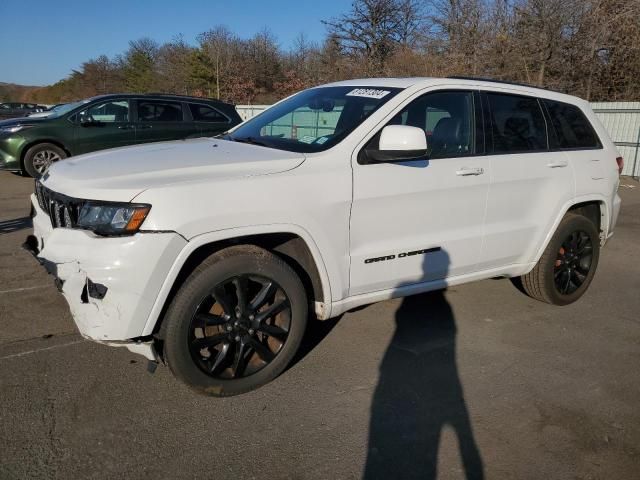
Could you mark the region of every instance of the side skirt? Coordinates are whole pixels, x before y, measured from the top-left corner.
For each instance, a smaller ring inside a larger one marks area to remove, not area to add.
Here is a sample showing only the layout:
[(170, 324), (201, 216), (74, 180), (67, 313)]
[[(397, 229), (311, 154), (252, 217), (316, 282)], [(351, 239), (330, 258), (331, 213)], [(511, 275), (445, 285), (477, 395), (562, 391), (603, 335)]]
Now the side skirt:
[(527, 273), (535, 266), (535, 262), (524, 264), (516, 264), (498, 268), (426, 282), (406, 285), (401, 285), (396, 288), (377, 291), (349, 297), (332, 303), (330, 313), (330, 317), (334, 317), (359, 306), (365, 305), (394, 298), (409, 296), (430, 291), (442, 289), (452, 286), (501, 276), (510, 277), (516, 277)]

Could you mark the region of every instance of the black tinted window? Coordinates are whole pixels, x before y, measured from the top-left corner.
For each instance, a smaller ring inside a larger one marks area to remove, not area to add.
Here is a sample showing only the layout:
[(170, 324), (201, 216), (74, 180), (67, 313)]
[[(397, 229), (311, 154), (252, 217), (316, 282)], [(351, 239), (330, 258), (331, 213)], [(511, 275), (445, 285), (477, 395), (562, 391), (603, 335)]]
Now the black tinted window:
[(473, 150), (473, 102), (472, 93), (463, 91), (459, 92), (436, 92), (424, 95), (411, 103), (391, 120), (390, 125), (408, 125), (424, 129), (427, 138), (428, 154), (429, 158), (436, 158), (453, 157), (472, 154)]
[(212, 107), (206, 105), (200, 104), (188, 104), (194, 121), (213, 122), (228, 122), (227, 117), (222, 114)]
[(497, 153), (541, 151), (548, 149), (545, 121), (537, 99), (515, 95), (500, 94), (488, 92), (487, 95), (489, 103), (492, 123), (493, 151)]
[(544, 100), (546, 106), (557, 138), (558, 147), (571, 149), (580, 148), (597, 148), (601, 146), (598, 137), (590, 123), (578, 107), (560, 102), (548, 100)]
[(138, 120), (144, 122), (174, 122), (183, 120), (182, 104), (178, 102), (154, 101), (138, 101)]

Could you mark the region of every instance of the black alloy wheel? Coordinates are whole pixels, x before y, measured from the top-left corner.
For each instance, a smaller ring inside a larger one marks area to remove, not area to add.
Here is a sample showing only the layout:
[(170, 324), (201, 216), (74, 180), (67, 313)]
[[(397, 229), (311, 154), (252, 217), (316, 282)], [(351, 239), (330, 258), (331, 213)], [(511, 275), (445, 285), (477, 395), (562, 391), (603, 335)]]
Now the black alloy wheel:
[(568, 212), (561, 221), (539, 260), (532, 270), (518, 278), (514, 283), (532, 298), (548, 303), (561, 306), (570, 304), (576, 301), (584, 295), (594, 277), (598, 265), (600, 249), (600, 232), (597, 226), (588, 218), (579, 214)]
[(193, 359), (202, 371), (215, 378), (224, 379), (235, 379), (249, 376), (259, 371), (273, 361), (282, 349), (289, 335), (291, 320), (291, 307), (289, 299), (284, 291), (274, 280), (259, 275), (238, 275), (220, 283), (213, 288), (211, 294), (203, 299), (192, 318), (189, 330), (189, 348)]
[(574, 231), (564, 240), (558, 252), (554, 267), (554, 280), (555, 286), (558, 292), (563, 295), (570, 295), (580, 288), (587, 278), (590, 270), (593, 258), (593, 245), (590, 237), (585, 231)]
[(236, 245), (215, 252), (201, 262), (185, 280), (177, 291), (164, 317), (159, 336), (163, 341), (163, 357), (176, 377), (201, 394), (222, 397), (236, 395), (254, 390), (276, 378), (287, 368), (300, 346), (306, 328), (309, 311), (309, 301), (306, 290), (297, 274), (285, 260), (272, 252), (254, 245)]

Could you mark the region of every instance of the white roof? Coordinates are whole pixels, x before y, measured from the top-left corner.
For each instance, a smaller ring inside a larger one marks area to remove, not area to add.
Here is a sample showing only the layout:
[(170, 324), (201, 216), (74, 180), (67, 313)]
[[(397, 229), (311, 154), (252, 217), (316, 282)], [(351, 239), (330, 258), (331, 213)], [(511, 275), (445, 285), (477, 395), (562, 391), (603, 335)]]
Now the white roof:
[(573, 103), (583, 102), (585, 101), (576, 97), (532, 86), (512, 84), (498, 81), (487, 81), (479, 79), (469, 79), (426, 77), (407, 77), (403, 78), (375, 78), (357, 79), (335, 82), (323, 86), (352, 86), (375, 87), (405, 88), (414, 87), (449, 86), (465, 86), (524, 93), (547, 98), (553, 98), (562, 101)]

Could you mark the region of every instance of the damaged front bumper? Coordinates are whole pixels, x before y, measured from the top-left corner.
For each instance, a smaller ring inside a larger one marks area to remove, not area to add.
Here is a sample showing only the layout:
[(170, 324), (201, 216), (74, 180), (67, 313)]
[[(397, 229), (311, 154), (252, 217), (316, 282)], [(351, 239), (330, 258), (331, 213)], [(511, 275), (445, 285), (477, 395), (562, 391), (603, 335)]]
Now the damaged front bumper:
[(52, 227), (49, 216), (40, 208), (36, 199), (32, 196), (33, 235), (27, 238), (25, 246), (54, 277), (56, 285), (67, 301), (77, 327), (83, 337), (112, 346), (123, 346), (152, 360), (158, 361), (151, 338), (141, 338), (143, 330), (160, 289), (175, 259), (186, 243), (183, 237), (175, 233), (138, 233), (132, 236), (114, 237), (102, 237), (85, 230)]

